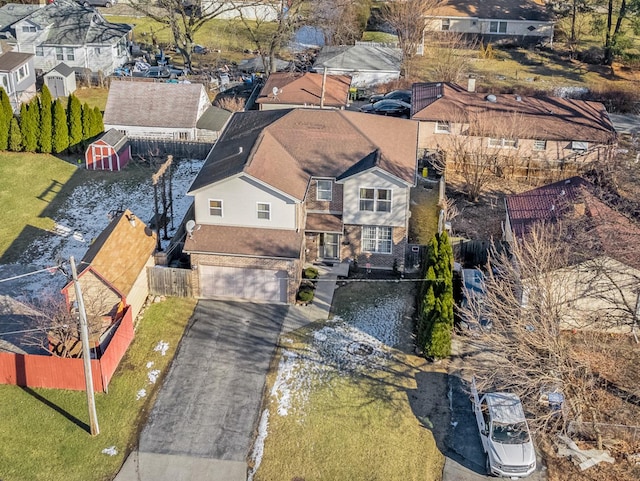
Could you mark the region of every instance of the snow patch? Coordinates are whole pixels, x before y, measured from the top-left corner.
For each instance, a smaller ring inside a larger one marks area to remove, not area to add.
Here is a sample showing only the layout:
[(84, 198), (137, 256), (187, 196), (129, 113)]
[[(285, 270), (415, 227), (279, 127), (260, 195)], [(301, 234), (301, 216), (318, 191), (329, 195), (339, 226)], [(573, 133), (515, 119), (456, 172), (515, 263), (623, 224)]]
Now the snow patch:
[(165, 356), (167, 351), (169, 347), (168, 343), (162, 340), (157, 343), (157, 344), (154, 348), (154, 352), (160, 352), (161, 356)]
[(110, 447), (103, 449), (101, 452), (110, 456), (114, 456), (118, 454), (118, 451), (116, 447), (114, 446), (110, 446)]
[(146, 368), (149, 369), (154, 366), (154, 361), (148, 361), (146, 365)]
[(147, 373), (147, 376), (151, 384), (155, 384), (160, 373), (160, 370), (155, 369), (157, 370), (152, 370)]
[(264, 451), (264, 444), (268, 434), (268, 427), (269, 413), (268, 409), (265, 409), (261, 416), (257, 435), (250, 458), (252, 466), (247, 475), (247, 481), (253, 481), (255, 474), (260, 466)]
[(146, 391), (143, 387), (143, 389), (140, 389), (136, 394), (136, 400), (139, 400), (145, 397), (146, 397)]

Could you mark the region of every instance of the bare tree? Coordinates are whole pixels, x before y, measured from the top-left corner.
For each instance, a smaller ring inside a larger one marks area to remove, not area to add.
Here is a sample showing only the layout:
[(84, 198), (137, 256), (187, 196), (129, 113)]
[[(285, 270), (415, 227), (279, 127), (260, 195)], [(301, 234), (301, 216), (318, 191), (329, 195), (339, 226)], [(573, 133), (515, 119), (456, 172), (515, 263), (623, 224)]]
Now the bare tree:
[(422, 45), (424, 33), (427, 26), (428, 20), (426, 16), (438, 5), (439, 0), (399, 0), (392, 2), (386, 2), (381, 8), (381, 17), (396, 33), (398, 37), (399, 45), (403, 55), (403, 68), (405, 77), (410, 78), (412, 74), (412, 63), (420, 45)]
[(326, 45), (350, 45), (361, 39), (370, 15), (371, 0), (319, 0), (312, 3), (312, 7), (310, 18), (312, 24), (323, 31)]
[(444, 82), (452, 82), (457, 83), (467, 76), (470, 69), (471, 59), (467, 52), (475, 48), (475, 41), (465, 39), (464, 34), (456, 32), (440, 32), (436, 35), (432, 34), (432, 47), (429, 53), (429, 72), (433, 81)]

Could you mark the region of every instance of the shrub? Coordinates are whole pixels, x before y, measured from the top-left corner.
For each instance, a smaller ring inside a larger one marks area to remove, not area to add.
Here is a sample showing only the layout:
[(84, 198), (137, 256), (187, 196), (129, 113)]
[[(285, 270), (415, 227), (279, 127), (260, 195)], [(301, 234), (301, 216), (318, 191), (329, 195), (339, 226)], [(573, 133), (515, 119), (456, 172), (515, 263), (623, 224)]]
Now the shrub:
[(47, 86), (43, 85), (40, 98), (40, 128), (39, 147), (39, 151), (43, 153), (51, 153), (52, 149), (52, 131), (53, 127), (52, 118), (52, 99), (51, 94)]
[(312, 301), (314, 297), (314, 291), (312, 288), (308, 287), (305, 286), (300, 288), (297, 294), (297, 299), (302, 302), (307, 302), (307, 303)]
[(317, 268), (313, 267), (308, 267), (303, 270), (303, 278), (308, 279), (317, 279), (319, 276), (319, 272)]

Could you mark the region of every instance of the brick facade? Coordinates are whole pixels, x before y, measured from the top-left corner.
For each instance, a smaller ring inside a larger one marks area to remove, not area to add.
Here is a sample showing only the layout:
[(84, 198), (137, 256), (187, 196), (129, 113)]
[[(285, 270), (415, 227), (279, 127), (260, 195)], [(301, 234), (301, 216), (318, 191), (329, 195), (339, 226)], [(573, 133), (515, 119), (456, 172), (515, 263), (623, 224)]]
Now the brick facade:
[(321, 201), (317, 200), (317, 182), (314, 178), (309, 184), (309, 186), (305, 200), (305, 206), (307, 211), (341, 213), (343, 209), (343, 185), (332, 182), (332, 201)]
[(358, 225), (344, 225), (344, 232), (341, 247), (341, 260), (351, 259), (356, 260), (358, 264), (362, 267), (369, 263), (373, 269), (392, 269), (395, 261), (397, 267), (400, 271), (404, 271), (404, 262), (407, 245), (407, 229), (400, 227), (392, 227), (392, 234), (393, 245), (391, 254), (381, 254), (361, 252), (362, 226)]

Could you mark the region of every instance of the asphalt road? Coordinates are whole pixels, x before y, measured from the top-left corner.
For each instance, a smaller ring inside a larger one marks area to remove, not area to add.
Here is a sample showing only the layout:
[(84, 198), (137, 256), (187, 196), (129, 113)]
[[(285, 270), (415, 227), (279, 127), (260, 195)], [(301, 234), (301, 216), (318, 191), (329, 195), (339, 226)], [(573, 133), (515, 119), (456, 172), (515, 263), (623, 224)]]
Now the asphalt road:
[(267, 372), (283, 322), (290, 308), (285, 305), (276, 305), (204, 300), (199, 302), (148, 420), (140, 436), (139, 449), (128, 458), (115, 481), (188, 481), (246, 481), (247, 466), (246, 462), (260, 410), (260, 405)]

